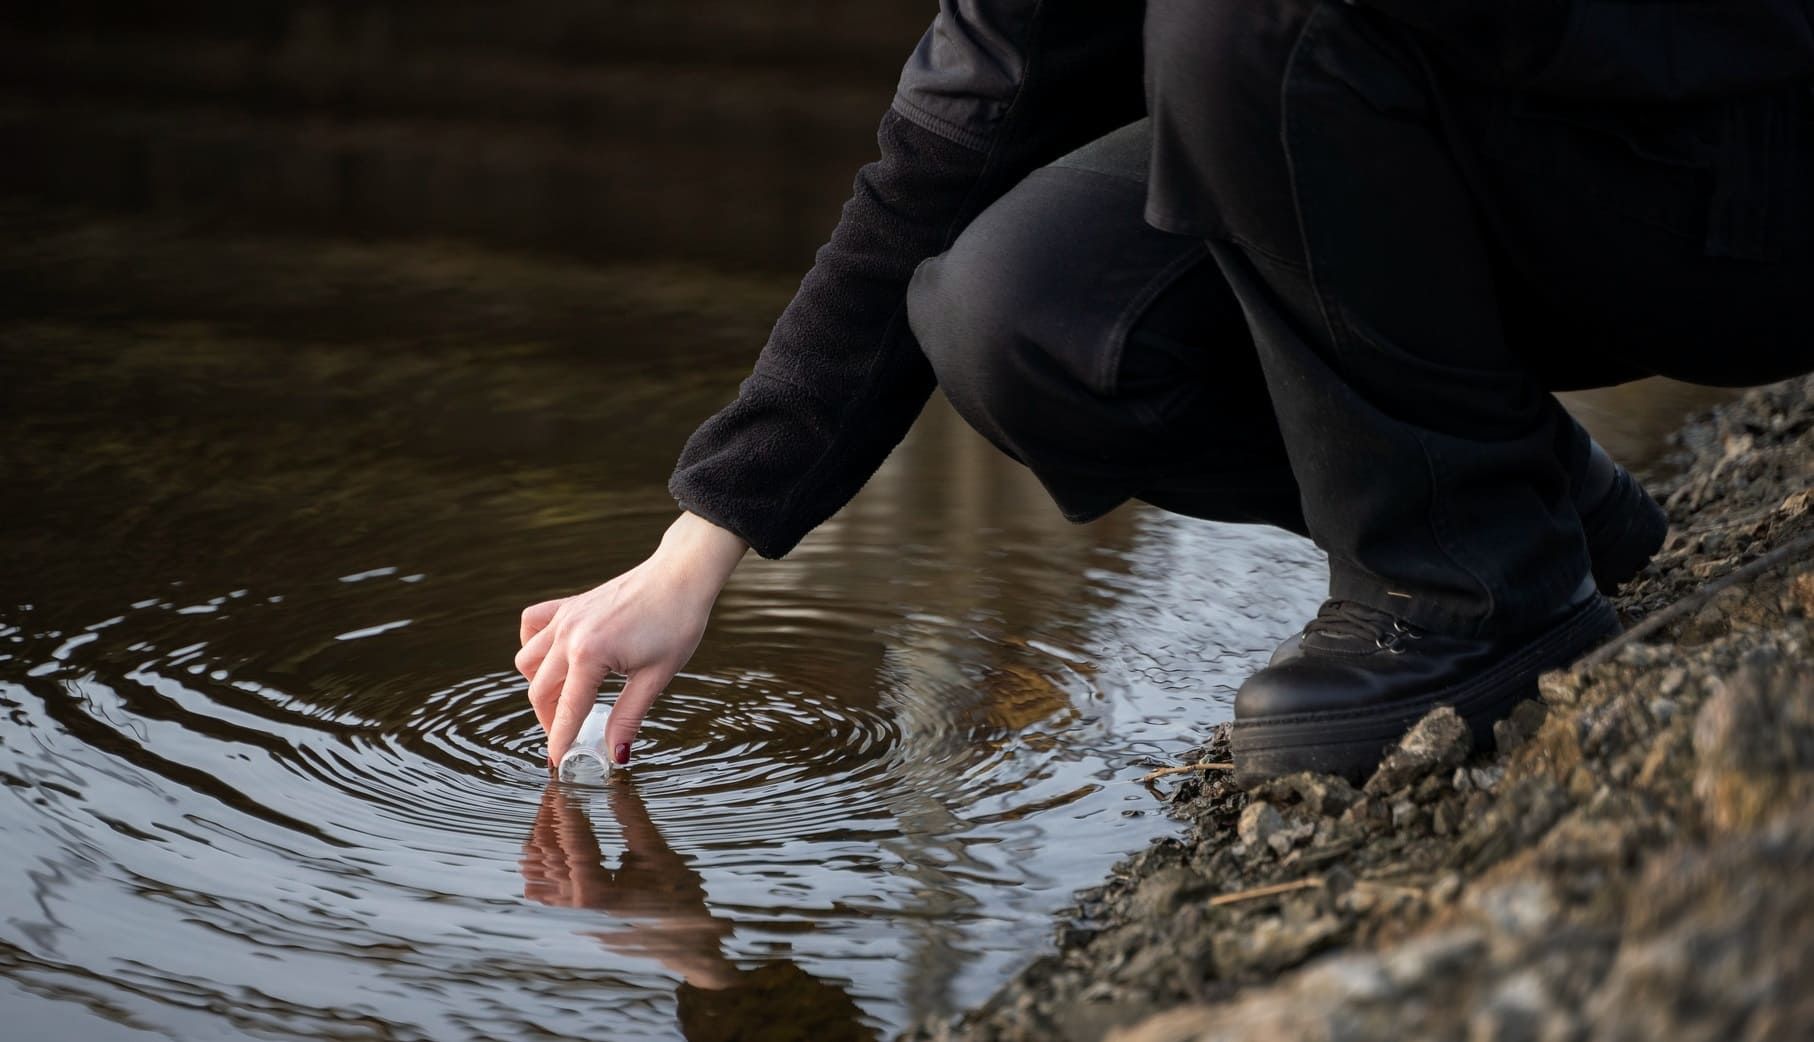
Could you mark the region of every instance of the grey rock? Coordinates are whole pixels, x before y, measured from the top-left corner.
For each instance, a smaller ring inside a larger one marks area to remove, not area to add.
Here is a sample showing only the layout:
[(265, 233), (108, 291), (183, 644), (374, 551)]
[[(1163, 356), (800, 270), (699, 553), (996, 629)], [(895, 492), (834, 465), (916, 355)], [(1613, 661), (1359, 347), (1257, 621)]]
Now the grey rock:
[(1244, 845), (1255, 850), (1266, 848), (1271, 837), (1285, 827), (1284, 819), (1271, 804), (1262, 800), (1250, 802), (1240, 815), (1237, 826), (1237, 834)]
[(1468, 894), (1464, 905), (1482, 919), (1493, 931), (1520, 940), (1535, 939), (1550, 930), (1559, 912), (1556, 897), (1549, 885), (1537, 879), (1526, 879), (1491, 887), (1475, 889)]
[(1152, 921), (1169, 917), (1185, 902), (1209, 890), (1208, 882), (1196, 872), (1183, 866), (1175, 866), (1162, 869), (1142, 880), (1128, 900), (1128, 911), (1138, 920)]
[(1402, 799), (1393, 803), (1391, 807), (1391, 819), (1394, 829), (1401, 830), (1412, 828), (1420, 821), (1421, 809), (1416, 803), (1408, 799)]
[(1471, 734), (1465, 722), (1451, 707), (1441, 706), (1424, 716), (1386, 757), (1364, 788), (1368, 794), (1391, 793), (1413, 785), (1431, 775), (1460, 765), (1467, 757), (1472, 748)]
[(1509, 753), (1522, 745), (1539, 731), (1547, 717), (1547, 709), (1541, 701), (1528, 700), (1517, 705), (1507, 718), (1496, 722), (1493, 730), (1496, 748), (1503, 753)]
[(1261, 919), (1249, 929), (1218, 933), (1212, 942), (1216, 966), (1225, 972), (1252, 973), (1269, 973), (1298, 964), (1346, 932), (1346, 924), (1337, 916), (1325, 915), (1299, 920), (1281, 916)]
[(1256, 797), (1282, 805), (1294, 800), (1311, 813), (1321, 816), (1338, 816), (1359, 800), (1360, 794), (1348, 781), (1338, 776), (1298, 772), (1268, 782), (1253, 792)]
[(1500, 983), (1479, 1010), (1469, 1018), (1467, 1042), (1539, 1042), (1545, 1021), (1551, 1019), (1554, 1004), (1548, 995), (1540, 977), (1534, 971), (1522, 971)]
[(1474, 789), (1485, 792), (1491, 792), (1504, 777), (1505, 769), (1502, 764), (1491, 764), (1469, 769), (1470, 780)]
[(1480, 930), (1468, 927), (1458, 927), (1407, 942), (1384, 956), (1384, 969), (1390, 979), (1398, 986), (1409, 988), (1421, 988), (1445, 985), (1444, 978), (1477, 961), (1487, 946)]

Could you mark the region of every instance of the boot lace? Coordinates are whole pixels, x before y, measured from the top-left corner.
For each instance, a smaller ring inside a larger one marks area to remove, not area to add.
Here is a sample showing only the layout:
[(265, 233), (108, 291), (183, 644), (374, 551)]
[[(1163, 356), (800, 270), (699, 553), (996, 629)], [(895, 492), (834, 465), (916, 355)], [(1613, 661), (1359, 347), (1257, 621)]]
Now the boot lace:
[(1322, 603), (1317, 615), (1304, 629), (1305, 637), (1321, 634), (1334, 639), (1349, 639), (1370, 640), (1379, 648), (1394, 654), (1403, 653), (1406, 643), (1422, 638), (1423, 631), (1402, 619), (1358, 602), (1333, 599)]

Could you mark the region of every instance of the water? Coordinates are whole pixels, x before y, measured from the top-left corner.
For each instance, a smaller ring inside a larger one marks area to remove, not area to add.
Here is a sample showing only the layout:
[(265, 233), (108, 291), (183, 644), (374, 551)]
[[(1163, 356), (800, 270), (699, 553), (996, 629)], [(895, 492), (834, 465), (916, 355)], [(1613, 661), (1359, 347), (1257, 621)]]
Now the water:
[(1031, 482), (937, 405), (857, 502), (782, 563), (748, 562), (722, 598), (704, 646), (654, 711), (632, 767), (590, 786), (550, 784), (540, 734), (510, 664), (521, 606), (602, 581), (646, 554), (672, 514), (662, 483), (680, 441), (734, 386), (787, 287), (676, 271), (587, 271), (440, 249), (194, 239), (151, 225), (57, 221), (10, 238), (0, 283), (25, 288), (0, 314), (0, 577), (0, 839), (0, 1003), (11, 1038), (721, 1039), (784, 1023), (818, 1039), (880, 1037), (918, 1017), (976, 1003), (1045, 945), (1053, 909), (1171, 824), (1139, 776), (1226, 717), (1231, 689), (1313, 608), (1321, 580), (1314, 550), (1292, 537), (1126, 509), (1086, 529), (1065, 525)]

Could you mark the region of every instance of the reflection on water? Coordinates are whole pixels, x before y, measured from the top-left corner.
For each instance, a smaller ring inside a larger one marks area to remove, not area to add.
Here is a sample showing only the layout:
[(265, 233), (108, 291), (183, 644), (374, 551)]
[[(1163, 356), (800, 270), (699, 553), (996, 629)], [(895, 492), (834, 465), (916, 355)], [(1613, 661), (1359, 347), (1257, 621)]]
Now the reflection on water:
[(626, 772), (609, 777), (596, 806), (616, 824), (621, 843), (618, 867), (611, 868), (587, 809), (583, 791), (554, 782), (545, 789), (540, 812), (525, 845), (521, 865), (525, 897), (549, 906), (594, 909), (611, 915), (612, 927), (589, 933), (612, 950), (654, 958), (679, 978), (677, 1015), (688, 1042), (759, 1035), (773, 1042), (854, 1042), (876, 1038), (856, 1005), (839, 987), (813, 978), (788, 960), (772, 961), (750, 971), (741, 970), (723, 954), (722, 940), (734, 930), (730, 921), (714, 916), (707, 904), (703, 879), (663, 838)]
[(1136, 780), (1147, 757), (1175, 755), (1226, 714), (1228, 693), (1317, 600), (1316, 555), (1295, 538), (1128, 509), (1085, 529), (1065, 525), (1032, 483), (937, 405), (856, 502), (784, 562), (749, 564), (727, 589), (703, 648), (655, 710), (633, 768), (604, 789), (549, 789), (540, 736), (511, 664), (520, 605), (596, 582), (638, 561), (672, 515), (663, 484), (677, 445), (733, 388), (787, 287), (691, 273), (573, 269), (453, 251), (181, 239), (138, 224), (50, 224), (0, 250), (0, 283), (31, 288), (0, 311), (0, 714), (0, 826), (8, 884), (0, 893), (0, 1004), (19, 1038), (754, 1038), (787, 1018), (865, 1037), (980, 1000), (1045, 943), (1051, 910), (1169, 825)]

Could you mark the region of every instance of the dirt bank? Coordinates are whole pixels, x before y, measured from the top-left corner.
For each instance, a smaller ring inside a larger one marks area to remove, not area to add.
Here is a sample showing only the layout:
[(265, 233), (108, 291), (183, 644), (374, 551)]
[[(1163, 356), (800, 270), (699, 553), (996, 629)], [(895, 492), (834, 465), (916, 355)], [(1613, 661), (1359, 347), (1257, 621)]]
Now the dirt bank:
[[(1814, 713), (1814, 378), (1753, 392), (1688, 425), (1653, 486), (1675, 526), (1661, 556), (1617, 600), (1633, 630), (1585, 664), (1544, 678), (1541, 703), (1528, 703), (1498, 728), (1499, 751), (1472, 755), (1457, 717), (1443, 709), (1426, 719), (1363, 787), (1303, 774), (1242, 794), (1215, 770), (1172, 777), (1171, 808), (1189, 830), (1125, 861), (1103, 887), (1081, 893), (1058, 927), (1058, 946), (961, 1021), (917, 1026), (910, 1040), (1192, 1042), (1228, 1039), (1717, 1040), (1814, 1038)], [(1227, 761), (1224, 736), (1199, 751), (1202, 762)]]

